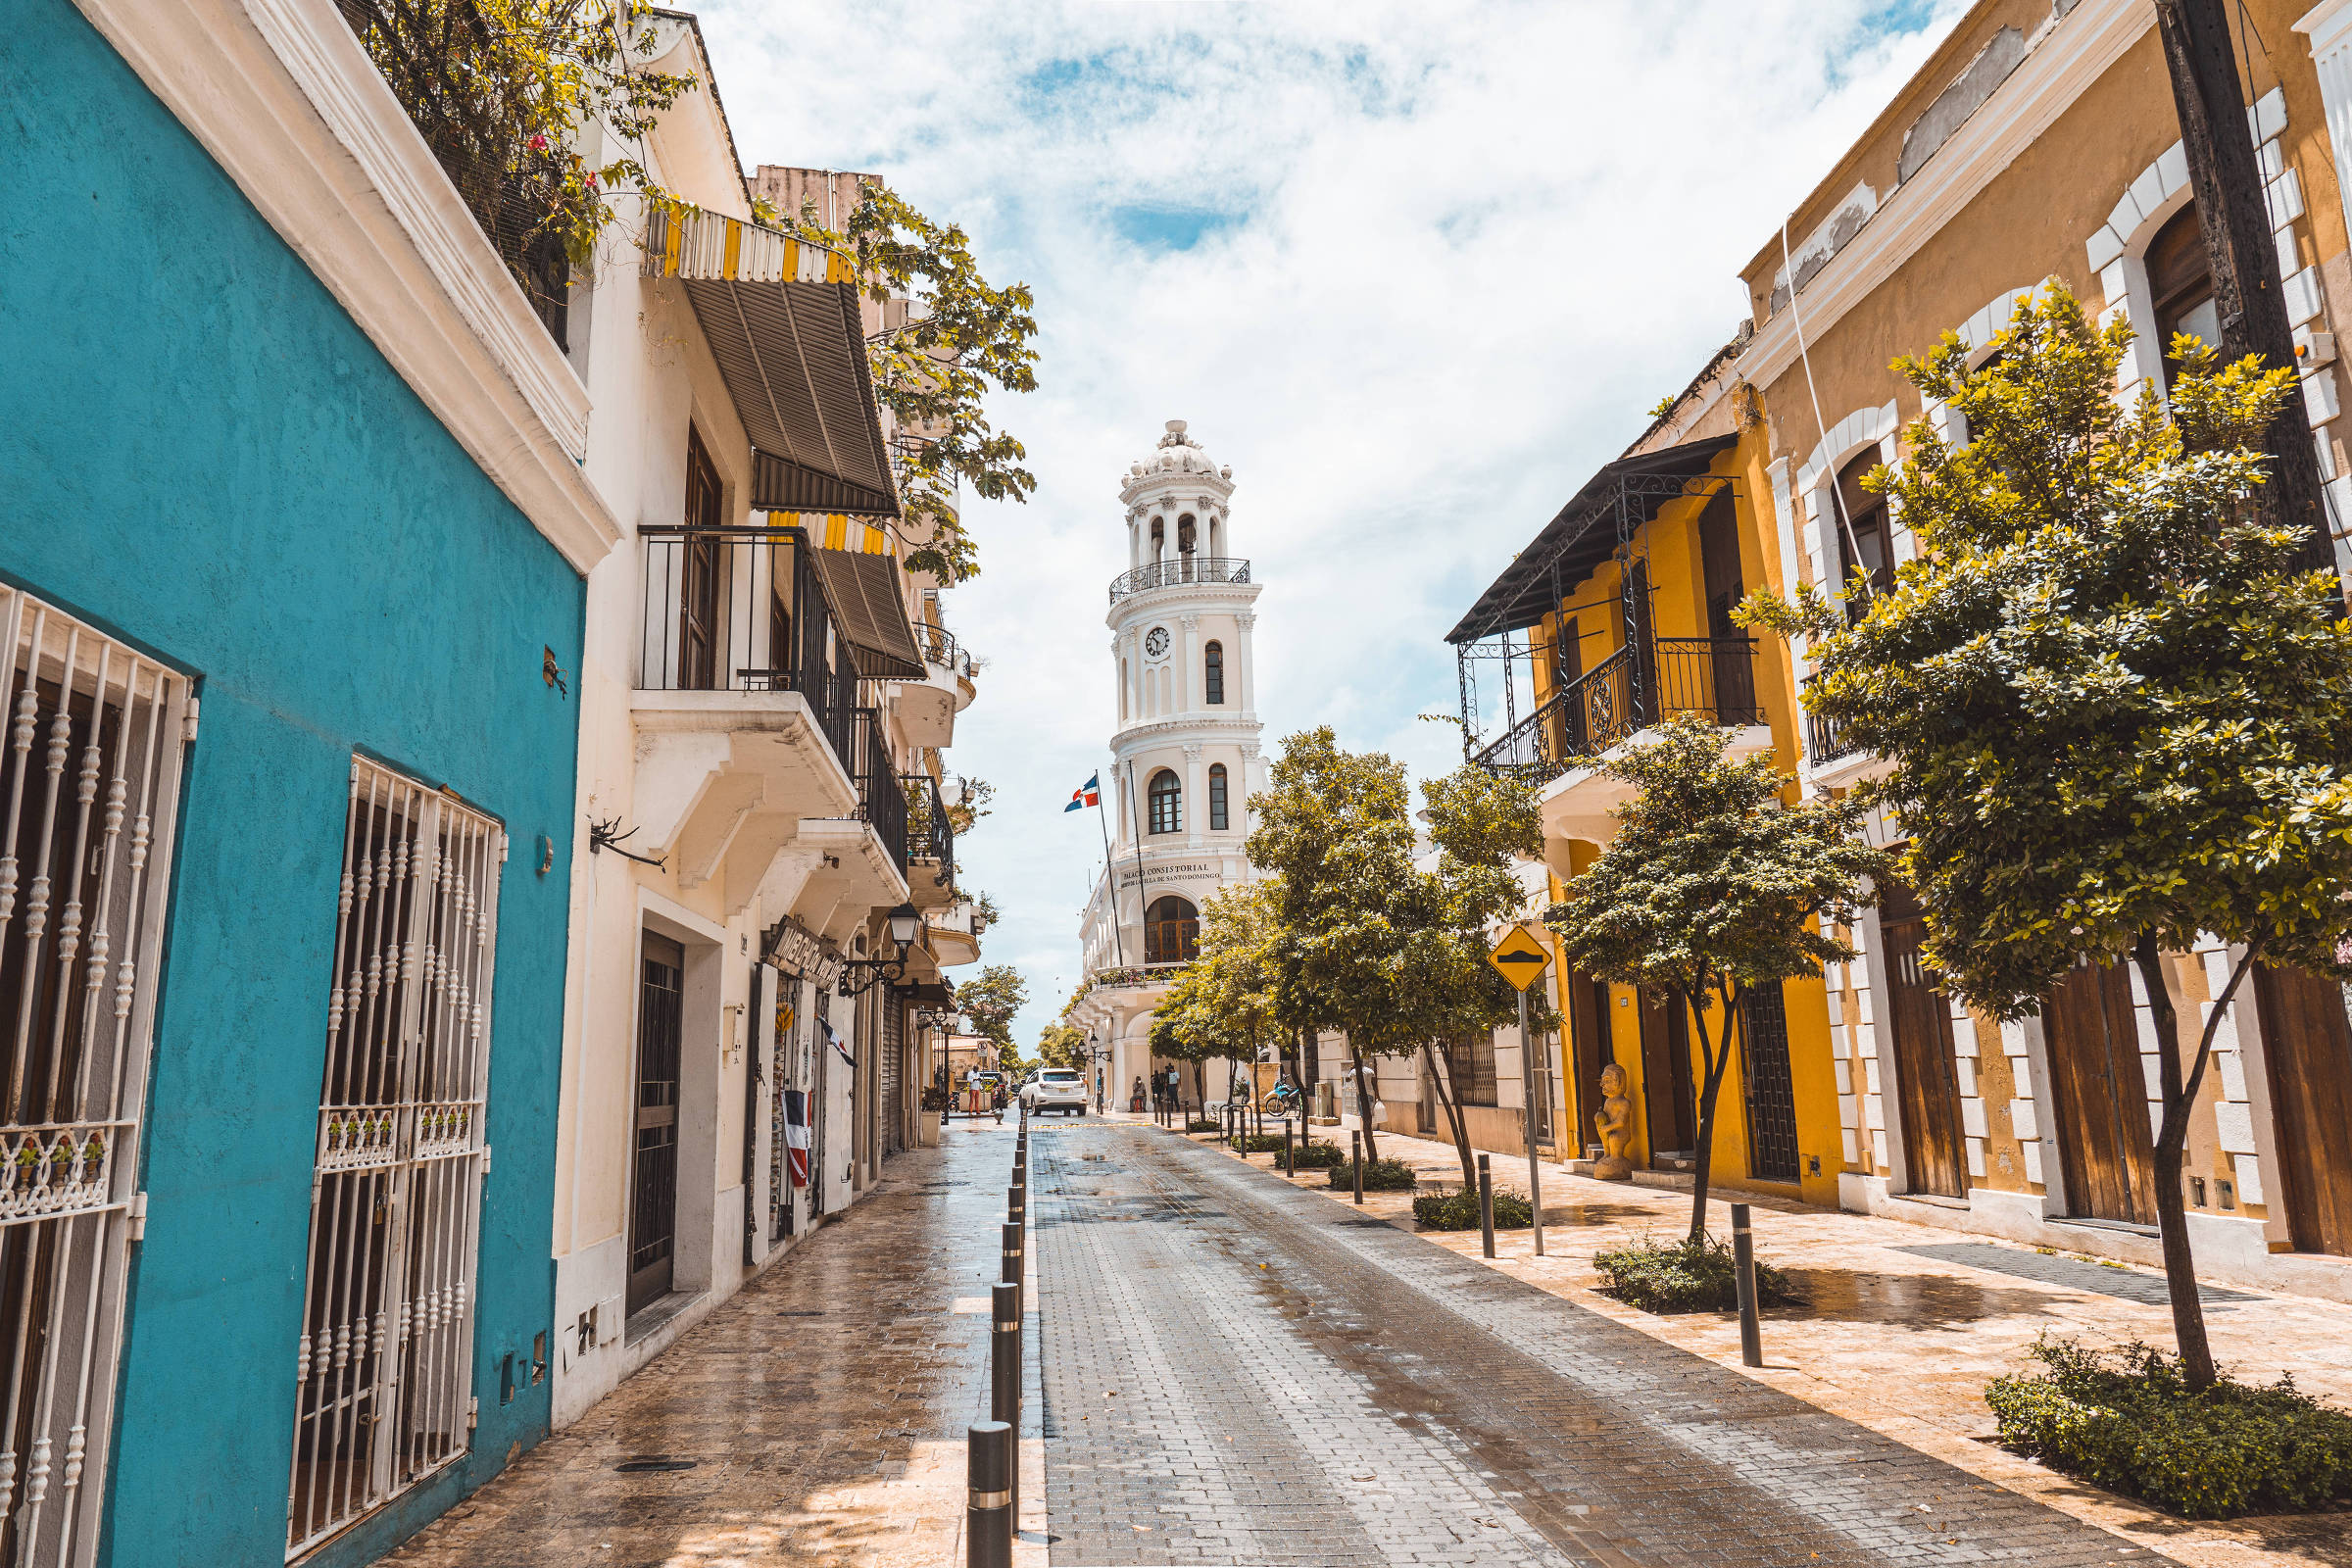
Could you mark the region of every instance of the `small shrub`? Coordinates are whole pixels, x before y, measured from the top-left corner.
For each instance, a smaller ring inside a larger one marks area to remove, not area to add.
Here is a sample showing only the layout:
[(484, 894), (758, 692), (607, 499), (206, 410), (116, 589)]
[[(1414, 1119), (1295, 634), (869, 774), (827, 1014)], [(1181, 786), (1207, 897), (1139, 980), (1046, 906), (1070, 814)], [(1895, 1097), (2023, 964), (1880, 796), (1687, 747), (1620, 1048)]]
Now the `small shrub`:
[(1300, 1171), (1326, 1169), (1347, 1163), (1347, 1154), (1336, 1143), (1317, 1141), (1302, 1141), (1293, 1148), (1295, 1167)]
[(1279, 1153), (1284, 1147), (1284, 1137), (1279, 1133), (1265, 1134), (1244, 1134), (1240, 1144), (1244, 1152), (1252, 1153), (1270, 1152)]
[[(1407, 1163), (1394, 1159), (1373, 1159), (1364, 1165), (1364, 1189), (1368, 1192), (1387, 1192), (1413, 1191), (1417, 1185), (1414, 1171)], [(1355, 1184), (1353, 1160), (1344, 1160), (1330, 1167), (1328, 1179), (1332, 1189), (1352, 1191)]]
[[(1479, 1198), (1474, 1187), (1451, 1193), (1420, 1195), (1413, 1201), (1415, 1219), (1423, 1228), (1447, 1231), (1475, 1230), (1481, 1226)], [(1533, 1225), (1533, 1210), (1528, 1200), (1513, 1194), (1496, 1191), (1493, 1196), (1494, 1223), (1496, 1230), (1526, 1228)]]
[(2113, 1352), (2045, 1335), (2027, 1352), (2045, 1368), (2040, 1375), (1993, 1379), (1984, 1392), (2004, 1444), (2068, 1475), (2194, 1518), (2222, 1518), (2266, 1511), (2308, 1511), (2352, 1499), (2352, 1415), (2296, 1391), (2289, 1376), (2265, 1389), (2222, 1379), (2200, 1395), (2188, 1392), (2177, 1358), (2135, 1341)]
[(1195, 1117), (1186, 1122), (1185, 1131), (1189, 1133), (1218, 1133), (1224, 1131), (1224, 1124), (1217, 1120)]
[[(1710, 1235), (1695, 1242), (1685, 1238), (1667, 1244), (1648, 1237), (1631, 1246), (1594, 1253), (1593, 1263), (1601, 1278), (1603, 1292), (1639, 1308), (1660, 1314), (1738, 1309), (1737, 1270), (1733, 1250)], [(1754, 1267), (1760, 1307), (1796, 1301), (1786, 1274), (1758, 1260)]]

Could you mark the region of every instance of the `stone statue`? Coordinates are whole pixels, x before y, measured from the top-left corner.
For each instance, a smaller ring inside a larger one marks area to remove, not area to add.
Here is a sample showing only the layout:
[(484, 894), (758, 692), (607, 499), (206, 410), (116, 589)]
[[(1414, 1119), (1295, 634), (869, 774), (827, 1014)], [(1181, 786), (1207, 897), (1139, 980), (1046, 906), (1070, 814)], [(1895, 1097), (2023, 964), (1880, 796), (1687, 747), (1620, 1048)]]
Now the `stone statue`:
[(1611, 1061), (1601, 1072), (1600, 1087), (1604, 1099), (1593, 1124), (1602, 1144), (1602, 1156), (1594, 1162), (1592, 1174), (1598, 1180), (1631, 1181), (1633, 1166), (1626, 1152), (1633, 1139), (1632, 1106), (1626, 1095), (1627, 1075), (1621, 1065)]

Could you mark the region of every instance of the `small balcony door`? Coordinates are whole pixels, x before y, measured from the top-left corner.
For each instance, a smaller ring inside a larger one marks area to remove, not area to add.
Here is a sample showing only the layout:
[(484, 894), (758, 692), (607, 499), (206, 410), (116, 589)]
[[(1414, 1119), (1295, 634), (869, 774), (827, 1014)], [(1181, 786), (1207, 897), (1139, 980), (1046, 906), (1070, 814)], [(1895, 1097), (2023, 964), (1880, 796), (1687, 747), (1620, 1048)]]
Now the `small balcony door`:
[(1697, 1142), (1694, 1086), (1687, 1010), (1678, 999), (1644, 990), (1641, 994), (1643, 1095), (1652, 1165), (1676, 1168), (1695, 1155)]
[[(679, 615), (680, 689), (709, 690), (719, 686), (720, 626), (722, 540), (712, 533), (690, 533), (682, 544)], [(698, 432), (689, 425), (683, 522), (688, 529), (716, 529), (722, 521), (722, 494), (718, 476)]]
[(631, 1314), (672, 1290), (677, 1201), (679, 1079), (681, 1062), (684, 951), (680, 944), (648, 932), (643, 938), (638, 1051), (638, 1085), (635, 1105), (627, 1311)]

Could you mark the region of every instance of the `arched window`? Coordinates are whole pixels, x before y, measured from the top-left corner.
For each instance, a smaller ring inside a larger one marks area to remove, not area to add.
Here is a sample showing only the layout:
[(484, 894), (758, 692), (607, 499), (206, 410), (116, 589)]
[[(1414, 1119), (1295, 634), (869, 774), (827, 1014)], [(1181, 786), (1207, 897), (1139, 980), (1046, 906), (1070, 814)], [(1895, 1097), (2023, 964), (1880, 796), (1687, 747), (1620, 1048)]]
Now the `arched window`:
[(2178, 370), (2170, 353), (2174, 333), (2187, 331), (2214, 348), (2220, 348), (2221, 327), (2214, 296), (2210, 259), (2203, 241), (2195, 206), (2192, 202), (2167, 222), (2149, 246), (2145, 258), (2150, 289), (2155, 309), (2157, 347), (2164, 360), (2167, 389)]
[(1147, 910), (1145, 940), (1146, 963), (1165, 963), (1190, 961), (1198, 956), (1199, 918), (1196, 906), (1184, 899), (1170, 895), (1154, 900)]
[[(1839, 584), (1842, 588), (1858, 564), (1868, 576), (1874, 595), (1892, 591), (1893, 565), (1888, 536), (1888, 514), (1885, 497), (1862, 488), (1861, 479), (1883, 461), (1878, 448), (1871, 447), (1851, 461), (1838, 473), (1838, 502), (1844, 520), (1831, 519), (1838, 533), (1838, 553), (1840, 564)], [(1848, 604), (1848, 616), (1858, 619), (1866, 607), (1858, 599)]]
[(1208, 795), (1209, 826), (1211, 830), (1224, 831), (1229, 827), (1227, 768), (1221, 763), (1211, 765), (1208, 771)]
[(1152, 776), (1148, 787), (1149, 830), (1152, 834), (1172, 834), (1181, 829), (1180, 784), (1173, 770), (1163, 768)]
[(1205, 687), (1205, 703), (1210, 706), (1222, 706), (1225, 700), (1224, 665), (1221, 643), (1213, 640), (1204, 645), (1203, 667)]

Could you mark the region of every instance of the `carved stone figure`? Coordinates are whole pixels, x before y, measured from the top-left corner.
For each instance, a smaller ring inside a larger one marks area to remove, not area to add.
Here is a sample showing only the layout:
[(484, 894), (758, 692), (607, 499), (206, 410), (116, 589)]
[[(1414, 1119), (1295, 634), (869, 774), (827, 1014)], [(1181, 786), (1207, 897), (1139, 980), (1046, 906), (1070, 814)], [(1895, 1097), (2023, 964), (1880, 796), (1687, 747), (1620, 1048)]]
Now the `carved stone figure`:
[(1603, 1154), (1594, 1164), (1592, 1174), (1597, 1180), (1631, 1181), (1633, 1165), (1627, 1154), (1633, 1136), (1632, 1104), (1626, 1094), (1627, 1076), (1621, 1065), (1611, 1062), (1602, 1069), (1600, 1086), (1604, 1099), (1601, 1107), (1594, 1117), (1594, 1126), (1602, 1145)]

